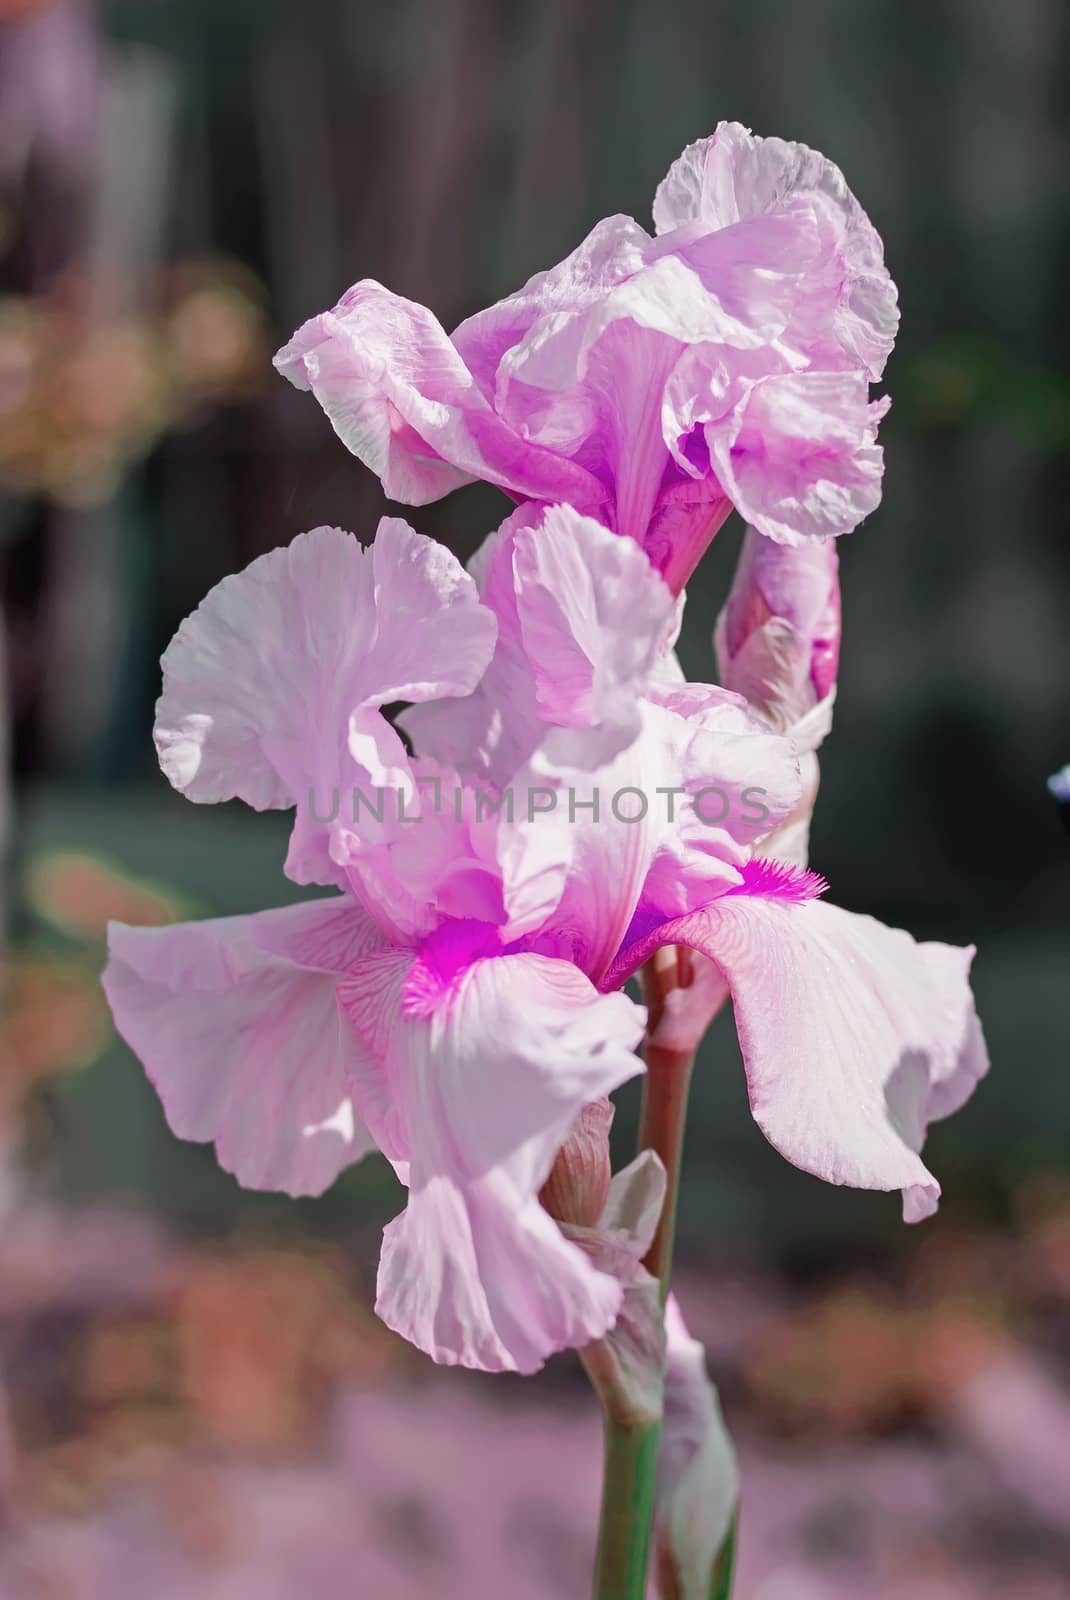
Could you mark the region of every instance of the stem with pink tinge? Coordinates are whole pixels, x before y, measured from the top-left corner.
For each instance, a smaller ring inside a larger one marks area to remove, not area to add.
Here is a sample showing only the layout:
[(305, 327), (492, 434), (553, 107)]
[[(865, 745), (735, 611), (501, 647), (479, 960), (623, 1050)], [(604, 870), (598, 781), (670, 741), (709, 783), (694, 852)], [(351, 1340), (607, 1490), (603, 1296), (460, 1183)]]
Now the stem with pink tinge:
[(691, 951), (683, 947), (665, 947), (657, 951), (642, 971), (643, 996), (649, 1012), (644, 1054), (646, 1065), (640, 1117), (639, 1148), (655, 1150), (666, 1171), (666, 1195), (658, 1227), (643, 1265), (659, 1280), (662, 1305), (667, 1299), (672, 1263), (678, 1194), (689, 1093), (695, 1051), (668, 1048), (656, 1042), (667, 995), (675, 988), (688, 988), (691, 978)]

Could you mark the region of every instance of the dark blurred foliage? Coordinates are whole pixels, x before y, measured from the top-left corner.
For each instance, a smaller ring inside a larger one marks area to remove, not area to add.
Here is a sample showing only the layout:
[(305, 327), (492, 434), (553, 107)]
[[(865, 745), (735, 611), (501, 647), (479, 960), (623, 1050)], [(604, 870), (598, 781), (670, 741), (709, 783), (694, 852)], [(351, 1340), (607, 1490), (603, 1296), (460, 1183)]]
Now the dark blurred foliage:
[[(228, 1449), (253, 1458), (317, 1449), (338, 1387), (410, 1365), (366, 1317), (377, 1228), (397, 1205), (392, 1178), (368, 1161), (315, 1203), (242, 1195), (203, 1149), (174, 1142), (142, 1074), (110, 1038), (95, 988), (107, 915), (143, 922), (257, 908), (297, 896), (280, 874), (284, 822), (231, 807), (194, 810), (155, 773), (150, 734), (160, 649), (211, 584), (301, 530), (328, 521), (369, 537), (387, 503), (311, 402), (272, 374), (269, 355), (300, 321), (366, 275), (430, 305), (447, 327), (562, 257), (600, 216), (622, 210), (647, 223), (654, 186), (681, 147), (726, 117), (815, 145), (839, 162), (882, 233), (901, 294), (903, 333), (889, 368), (885, 503), (842, 547), (845, 633), (835, 731), (825, 747), (813, 855), (838, 900), (930, 936), (978, 943), (977, 988), (994, 1066), (972, 1105), (931, 1138), (946, 1215), (921, 1235), (900, 1229), (893, 1199), (828, 1189), (782, 1164), (752, 1126), (730, 1024), (715, 1026), (697, 1081), (681, 1210), (688, 1287), (750, 1456), (761, 1527), (763, 1600), (984, 1594), (1050, 1600), (1068, 1532), (1038, 1483), (1064, 1466), (1043, 1433), (1063, 1427), (1067, 1297), (1065, 1155), (1070, 1099), (1070, 852), (1043, 779), (1070, 758), (1070, 548), (1064, 534), (1070, 406), (1063, 286), (1070, 263), (1065, 112), (1069, 14), (1063, 0), (749, 0), (100, 0), (0, 0), (0, 560), (7, 648), (0, 733), (10, 746), (14, 796), (0, 792), (10, 943), (0, 1041), (0, 1181), (7, 1233), (0, 1349), (20, 1380), (10, 1422), (28, 1463), (17, 1490), (47, 1516), (166, 1460), (155, 1482), (185, 1553), (222, 1561), (255, 1523), (280, 1512), (267, 1487), (229, 1479)], [(0, 1575), (2, 1595), (190, 1593), (188, 1570), (120, 1583), (103, 1555), (128, 1535), (96, 1523), (89, 1544)], [(501, 1510), (504, 1545), (533, 1551), (531, 1595), (582, 1593), (588, 1485), (573, 1506)], [(712, 673), (711, 629), (739, 544), (730, 522), (692, 582), (681, 655), (691, 677)], [(506, 510), (496, 491), (473, 486), (411, 518), (467, 556)], [(443, 1507), (396, 1490), (374, 1534), (434, 1561)], [(473, 1458), (497, 1461), (496, 1420), (464, 1391), (427, 1402), (429, 1438), (471, 1429)], [(559, 1460), (567, 1423), (516, 1412), (529, 1462)], [(413, 1423), (402, 1397), (356, 1429), (373, 1454)], [(459, 1561), (458, 1593), (480, 1594), (490, 1548)], [(224, 1451), (207, 1494), (180, 1463)], [(278, 1551), (265, 1568), (282, 1587), (217, 1591), (289, 1596)], [(797, 1429), (823, 1440), (820, 1471), (793, 1443)], [(615, 1129), (623, 1159), (634, 1125), (628, 1093)], [(127, 1543), (159, 1544), (143, 1505)], [(426, 1591), (370, 1577), (376, 1600)], [(332, 1460), (358, 1472), (341, 1423)], [(862, 1483), (885, 1532), (857, 1512)], [(294, 1478), (292, 1501), (330, 1488)], [(0, 1503), (10, 1494), (0, 1426)], [(914, 1510), (936, 1498), (946, 1524)], [(98, 1575), (65, 1589), (67, 1569)]]

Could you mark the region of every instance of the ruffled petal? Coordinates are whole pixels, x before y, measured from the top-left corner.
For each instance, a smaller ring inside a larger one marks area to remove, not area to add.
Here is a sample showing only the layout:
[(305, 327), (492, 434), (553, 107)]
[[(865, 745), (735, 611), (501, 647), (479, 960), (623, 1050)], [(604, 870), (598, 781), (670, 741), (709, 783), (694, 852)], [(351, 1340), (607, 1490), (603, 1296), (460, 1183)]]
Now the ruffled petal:
[[(742, 455), (756, 476), (763, 425), (773, 427), (774, 479), (759, 513), (772, 523), (787, 487), (782, 423), (747, 398), (759, 381), (803, 372), (877, 377), (897, 329), (895, 291), (884, 265), (880, 241), (834, 165), (803, 146), (755, 138), (736, 124), (721, 124), (713, 138), (686, 150), (658, 192), (655, 240), (626, 216), (604, 219), (567, 259), (447, 335), (429, 312), (368, 280), (354, 286), (334, 310), (305, 324), (275, 360), (283, 373), (318, 396), (342, 439), (378, 474), (392, 497), (420, 504), (475, 476), (498, 485), (517, 498), (570, 504), (642, 543), (674, 592), (681, 587), (727, 512), (729, 485), (701, 430), (714, 429), (725, 453)], [(867, 489), (880, 473), (856, 464), (856, 481), (837, 469), (829, 481), (856, 492), (842, 503), (815, 468), (798, 529), (784, 507), (783, 521), (799, 538), (842, 531), (866, 513)], [(800, 479), (800, 457), (833, 454), (828, 423), (798, 439), (792, 472)], [(763, 500), (756, 484), (740, 484), (738, 502)]]
[(220, 1164), (244, 1186), (312, 1196), (325, 1190), (343, 1169), (375, 1147), (353, 1103), (350, 1075), (366, 1051), (339, 1017), (335, 993), (338, 974), (382, 943), (374, 925), (351, 900), (334, 897), (278, 910), (160, 928), (109, 925), (109, 961), (102, 981), (120, 1034), (140, 1058), (161, 1099), (171, 1129), (179, 1138), (214, 1143)]
[(674, 523), (687, 537), (688, 550), (676, 563), (660, 553), (668, 528), (664, 523), (650, 551), (678, 589), (711, 535), (728, 509), (723, 490), (710, 479), (709, 459), (699, 463), (688, 455), (688, 442), (699, 423), (723, 415), (738, 400), (739, 376), (783, 370), (785, 355), (773, 348), (796, 319), (821, 248), (812, 217), (804, 208), (794, 215), (759, 219), (743, 239), (727, 234), (690, 237), (667, 248), (624, 219), (609, 219), (560, 267), (533, 280), (519, 295), (463, 325), (454, 337), (483, 373), (482, 385), (503, 417), (530, 440), (582, 464), (603, 483), (607, 509), (598, 513), (618, 531), (645, 543), (653, 520), (673, 491), (672, 460), (682, 475), (705, 485), (676, 508)]
[(370, 551), (377, 628), (360, 668), (361, 706), (377, 706), (398, 700), (423, 701), (469, 694), (482, 675), (492, 656), (498, 627), (491, 612), (480, 603), (474, 581), (447, 547), (414, 532), (402, 519), (382, 518)]
[(529, 438), (582, 463), (602, 481), (606, 510), (598, 513), (618, 531), (643, 543), (659, 502), (672, 457), (685, 458), (680, 436), (701, 418), (719, 415), (729, 403), (729, 351), (759, 353), (788, 323), (791, 305), (774, 303), (767, 274), (734, 263), (725, 283), (705, 282), (680, 255), (667, 254), (649, 262), (632, 277), (576, 311), (548, 311), (501, 360), (495, 400), (501, 413)]
[(311, 389), (344, 444), (380, 477), (389, 497), (413, 505), (429, 503), (473, 478), (486, 479), (519, 497), (596, 504), (603, 494), (599, 485), (580, 467), (534, 445), (498, 416), (443, 328), (427, 309), (392, 293), (371, 279), (355, 284), (332, 311), (310, 319), (275, 357), (276, 368), (300, 389)]
[(516, 538), (523, 529), (541, 526), (547, 509), (539, 502), (525, 501), (483, 542), (468, 565), (478, 584), (482, 602), (492, 610), (498, 622), (497, 644), (490, 666), (472, 695), (460, 700), (407, 708), (398, 719), (420, 755), (495, 785), (504, 785), (530, 755), (545, 731), (536, 700), (535, 680), (519, 618), (515, 556)]
[(706, 425), (706, 438), (721, 484), (743, 517), (765, 536), (790, 546), (852, 531), (880, 503), (884, 453), (876, 443), (877, 426), (890, 402), (867, 403), (867, 381), (858, 373), (814, 372), (769, 376), (752, 385), (727, 419)]
[(493, 661), (473, 695), (458, 703), (441, 702), (403, 713), (402, 722), (421, 752), (504, 786), (530, 758), (550, 727), (584, 728), (586, 735), (576, 748), (585, 765), (593, 768), (611, 759), (634, 738), (639, 726), (638, 698), (645, 684), (657, 672), (676, 625), (674, 598), (641, 549), (568, 506), (537, 506), (529, 503), (509, 517), (479, 553), (481, 599), (498, 617), (498, 641)]
[(898, 329), (897, 293), (885, 265), (881, 240), (835, 164), (803, 144), (757, 137), (739, 124), (722, 122), (712, 136), (687, 147), (660, 184), (654, 201), (654, 222), (659, 235), (698, 225), (717, 231), (803, 201), (811, 206), (834, 248), (828, 276), (836, 288), (835, 329), (841, 350), (875, 379), (879, 378)]
[[(326, 852), (330, 815), (350, 803), (350, 790), (405, 762), (403, 748), (377, 708), (398, 698), (419, 700), (470, 693), (491, 658), (496, 632), (494, 616), (480, 605), (474, 583), (450, 553), (395, 518), (384, 518), (370, 550), (339, 529), (319, 528), (220, 582), (181, 627), (163, 657), (164, 687), (157, 708), (155, 738), (162, 768), (174, 786), (195, 802), (215, 802), (237, 797), (258, 810), (297, 806), (299, 814), (287, 870), (298, 882), (339, 882)], [(351, 718), (358, 713), (364, 769), (350, 755)]]
[(479, 959), (456, 970), (428, 971), (429, 958), (419, 959), (397, 987), (400, 969), (392, 968), (390, 999), (385, 1004), (382, 963), (360, 963), (339, 991), (344, 1010), (376, 1059), (355, 1092), (374, 1129), (382, 1128), (392, 1148), (410, 1160), (408, 1205), (385, 1231), (376, 1308), (385, 1322), (439, 1362), (495, 1370), (536, 1371), (552, 1352), (597, 1338), (613, 1323), (620, 1307), (621, 1287), (565, 1239), (536, 1197), (582, 1104), (603, 1095), (642, 1069), (633, 1051), (641, 1036), (644, 1012), (624, 996), (600, 997), (580, 972), (564, 962), (523, 954)]
[(543, 721), (558, 726), (619, 729), (622, 744), (637, 731), (636, 699), (655, 667), (674, 622), (674, 599), (639, 547), (564, 506), (548, 507), (540, 528), (519, 530), (514, 542), (517, 612), (524, 649), (533, 670), (537, 710)]
[(905, 1219), (913, 1222), (935, 1211), (940, 1189), (919, 1156), (928, 1123), (961, 1106), (988, 1068), (987, 1056), (967, 980), (973, 950), (915, 942), (908, 934), (818, 900), (795, 902), (730, 893), (695, 914), (664, 925), (626, 951), (606, 980), (606, 987), (621, 981), (661, 944), (688, 944), (717, 963), (731, 990), (753, 1116), (768, 1139), (792, 1164), (829, 1182), (879, 1190), (903, 1189)]
[(632, 218), (618, 214), (600, 221), (574, 251), (552, 269), (534, 274), (520, 290), (460, 323), (450, 338), (484, 392), (491, 398), (496, 394), (498, 370), (507, 353), (522, 342), (542, 315), (581, 311), (639, 270), (646, 260), (651, 244), (649, 235)]

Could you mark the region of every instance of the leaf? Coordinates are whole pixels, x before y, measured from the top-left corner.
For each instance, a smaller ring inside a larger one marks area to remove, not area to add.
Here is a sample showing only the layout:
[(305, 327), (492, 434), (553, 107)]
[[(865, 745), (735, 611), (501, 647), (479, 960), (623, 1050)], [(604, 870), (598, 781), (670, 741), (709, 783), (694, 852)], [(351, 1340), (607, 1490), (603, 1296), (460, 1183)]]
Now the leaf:
[(655, 1522), (657, 1587), (660, 1600), (727, 1600), (732, 1584), (738, 1515), (738, 1475), (735, 1453), (723, 1421), (717, 1393), (707, 1374), (704, 1347), (690, 1336), (672, 1296), (666, 1307), (667, 1349), (661, 1455), (659, 1459)]
[(737, 1543), (738, 1521), (738, 1505), (733, 1515), (729, 1529), (714, 1564), (711, 1581), (710, 1600), (729, 1600), (733, 1581)]

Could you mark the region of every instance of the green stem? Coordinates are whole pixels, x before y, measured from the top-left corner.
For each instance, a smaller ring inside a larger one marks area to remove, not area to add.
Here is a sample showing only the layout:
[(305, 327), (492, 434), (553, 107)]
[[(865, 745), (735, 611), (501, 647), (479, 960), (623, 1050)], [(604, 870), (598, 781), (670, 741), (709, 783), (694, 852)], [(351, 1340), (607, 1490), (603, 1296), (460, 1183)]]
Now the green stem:
[[(606, 1411), (604, 1480), (593, 1600), (644, 1600), (661, 1420), (615, 1418)], [(661, 1217), (644, 1265), (659, 1281), (662, 1306), (667, 1296), (671, 1269), (677, 1200), (690, 1079), (694, 1053), (669, 1050), (655, 1042), (667, 991), (689, 981), (689, 953), (659, 952), (643, 971), (644, 998), (648, 1007), (648, 1030), (644, 1053), (646, 1065), (640, 1121), (639, 1149), (654, 1149), (666, 1169), (667, 1187)]]
[(644, 1423), (620, 1423), (606, 1416), (604, 1427), (604, 1483), (594, 1583), (594, 1600), (643, 1600), (645, 1593), (660, 1425), (659, 1419)]

